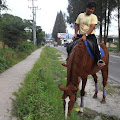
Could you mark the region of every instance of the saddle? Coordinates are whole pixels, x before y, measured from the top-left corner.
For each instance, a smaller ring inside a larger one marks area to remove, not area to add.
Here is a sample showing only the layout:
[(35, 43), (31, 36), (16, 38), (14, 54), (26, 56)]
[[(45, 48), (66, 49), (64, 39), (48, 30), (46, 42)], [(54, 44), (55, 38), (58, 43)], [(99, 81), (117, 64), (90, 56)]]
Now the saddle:
[[(94, 46), (96, 46), (94, 42), (88, 39), (85, 41), (84, 42), (88, 52), (92, 59), (93, 58), (95, 57), (93, 56), (95, 53), (96, 47)], [(68, 56), (69, 56), (73, 49), (77, 44), (80, 40), (81, 39), (78, 39), (69, 44), (68, 45), (66, 49), (66, 50), (68, 54)], [(99, 46), (100, 48), (100, 52), (102, 58), (104, 56), (104, 52), (102, 48)]]

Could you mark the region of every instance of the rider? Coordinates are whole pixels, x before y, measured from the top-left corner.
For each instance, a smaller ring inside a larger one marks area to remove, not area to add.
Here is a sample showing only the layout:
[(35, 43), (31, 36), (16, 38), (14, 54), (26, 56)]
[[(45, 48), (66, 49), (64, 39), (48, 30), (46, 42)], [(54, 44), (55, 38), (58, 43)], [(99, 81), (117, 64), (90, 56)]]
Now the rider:
[[(98, 67), (103, 67), (105, 64), (106, 63), (102, 60), (101, 59), (100, 52), (98, 47), (97, 40), (95, 35), (95, 31), (94, 31), (96, 24), (97, 26), (98, 19), (97, 21), (97, 16), (94, 14), (93, 13), (96, 7), (96, 3), (94, 2), (88, 2), (86, 9), (86, 12), (82, 13), (79, 14), (77, 18), (75, 24), (76, 22), (75, 29), (75, 33), (72, 39), (74, 40), (72, 41), (76, 40), (77, 37), (82, 38), (83, 42), (84, 40), (85, 42), (86, 38), (93, 41), (95, 44), (95, 55), (94, 53), (95, 62), (97, 63)], [(67, 64), (63, 63), (62, 64), (63, 66), (67, 66)], [(79, 35), (77, 34), (78, 32), (79, 30)]]

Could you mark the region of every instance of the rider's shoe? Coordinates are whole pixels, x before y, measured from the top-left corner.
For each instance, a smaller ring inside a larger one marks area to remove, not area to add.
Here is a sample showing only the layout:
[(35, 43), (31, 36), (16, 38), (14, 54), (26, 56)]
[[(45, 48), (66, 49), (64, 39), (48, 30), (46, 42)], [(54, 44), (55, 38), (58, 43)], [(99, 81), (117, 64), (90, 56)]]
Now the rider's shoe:
[(66, 63), (62, 63), (63, 66), (67, 67), (67, 64)]
[(100, 59), (97, 63), (98, 67), (102, 67), (105, 66), (105, 62), (104, 61)]

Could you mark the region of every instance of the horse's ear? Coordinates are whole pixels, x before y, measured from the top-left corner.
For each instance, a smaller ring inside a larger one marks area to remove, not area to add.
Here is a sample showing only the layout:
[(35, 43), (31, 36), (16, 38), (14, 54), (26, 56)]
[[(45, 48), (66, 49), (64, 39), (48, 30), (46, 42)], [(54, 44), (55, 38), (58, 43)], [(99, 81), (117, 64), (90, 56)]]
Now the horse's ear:
[(60, 86), (57, 87), (62, 91), (67, 91), (68, 89), (69, 88), (64, 88)]
[(79, 91), (77, 90), (79, 89), (75, 86), (73, 84), (70, 88), (70, 90), (74, 91), (75, 92)]

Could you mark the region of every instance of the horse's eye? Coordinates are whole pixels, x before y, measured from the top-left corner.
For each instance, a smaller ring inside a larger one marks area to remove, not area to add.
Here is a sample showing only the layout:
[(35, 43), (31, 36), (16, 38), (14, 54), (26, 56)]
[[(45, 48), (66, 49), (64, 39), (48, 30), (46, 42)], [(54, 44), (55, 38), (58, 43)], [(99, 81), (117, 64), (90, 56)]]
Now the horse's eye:
[(70, 97), (70, 95), (67, 96)]

